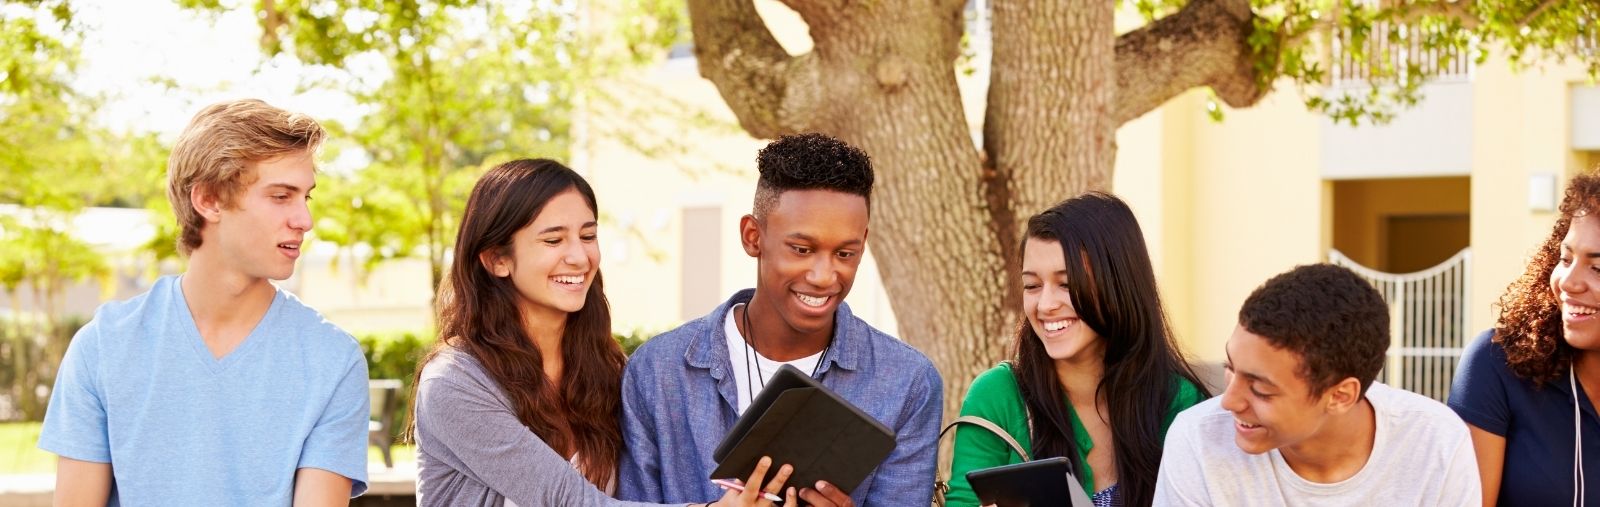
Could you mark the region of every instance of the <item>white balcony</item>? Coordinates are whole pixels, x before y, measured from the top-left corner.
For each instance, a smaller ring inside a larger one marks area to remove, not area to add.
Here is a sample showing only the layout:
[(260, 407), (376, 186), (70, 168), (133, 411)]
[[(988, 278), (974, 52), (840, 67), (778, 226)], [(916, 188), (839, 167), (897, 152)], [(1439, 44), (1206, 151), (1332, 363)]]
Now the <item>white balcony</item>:
[(1573, 149), (1584, 150), (1600, 151), (1600, 87), (1594, 86), (1574, 85), (1571, 91), (1571, 132)]
[(1423, 97), (1416, 106), (1399, 112), (1393, 121), (1383, 126), (1367, 123), (1354, 127), (1324, 118), (1321, 131), (1322, 143), (1321, 163), (1323, 177), (1329, 179), (1459, 176), (1469, 175), (1472, 165), (1473, 129), (1473, 84), (1467, 80), (1447, 80), (1425, 83), (1421, 91)]
[[(1426, 80), (1420, 87), (1421, 100), (1413, 107), (1398, 111), (1391, 122), (1380, 126), (1364, 120), (1361, 126), (1340, 125), (1325, 117), (1321, 129), (1321, 165), (1324, 179), (1337, 179), (1460, 176), (1469, 174), (1472, 166), (1473, 126), (1473, 63), (1470, 52), (1427, 48), (1419, 41), (1429, 35), (1409, 25), (1395, 28), (1400, 38), (1368, 37), (1361, 45), (1366, 58), (1355, 58), (1345, 45), (1351, 37), (1346, 33), (1332, 38), (1331, 87), (1327, 94), (1330, 101), (1347, 93), (1359, 95), (1369, 93), (1371, 85), (1368, 80), (1378, 61), (1401, 62), (1419, 67)], [(1386, 22), (1380, 22), (1373, 33), (1384, 33), (1389, 30)]]

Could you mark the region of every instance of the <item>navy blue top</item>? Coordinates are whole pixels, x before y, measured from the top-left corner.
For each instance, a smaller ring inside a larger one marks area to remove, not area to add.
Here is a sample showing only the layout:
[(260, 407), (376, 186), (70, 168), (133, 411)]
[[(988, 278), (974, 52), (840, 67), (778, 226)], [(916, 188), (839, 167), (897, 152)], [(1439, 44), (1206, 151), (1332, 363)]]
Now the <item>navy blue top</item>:
[[(1493, 330), (1480, 334), (1466, 350), (1454, 378), (1448, 404), (1468, 424), (1506, 438), (1505, 457), (1497, 505), (1571, 505), (1575, 489), (1574, 458), (1574, 395), (1567, 375), (1539, 386), (1517, 376), (1509, 369), (1504, 348), (1490, 340)], [(1579, 383), (1576, 398), (1581, 410), (1584, 471), (1586, 479), (1585, 500), (1586, 505), (1600, 505), (1600, 417)]]

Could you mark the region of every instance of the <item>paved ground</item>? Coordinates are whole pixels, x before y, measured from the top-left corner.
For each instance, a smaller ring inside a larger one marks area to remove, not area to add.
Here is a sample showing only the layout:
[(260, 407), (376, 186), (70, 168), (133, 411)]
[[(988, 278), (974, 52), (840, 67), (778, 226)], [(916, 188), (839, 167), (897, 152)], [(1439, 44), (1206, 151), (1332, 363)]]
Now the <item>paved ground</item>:
[(49, 507), (51, 503), (51, 494), (54, 488), (55, 474), (10, 474), (0, 476), (0, 505), (5, 505), (9, 507)]
[[(365, 506), (414, 505), (416, 462), (396, 462), (394, 469), (388, 469), (379, 464), (369, 467), (369, 491), (355, 504)], [(55, 474), (15, 474), (11, 475), (0, 475), (0, 505), (8, 507), (50, 507), (55, 479)]]

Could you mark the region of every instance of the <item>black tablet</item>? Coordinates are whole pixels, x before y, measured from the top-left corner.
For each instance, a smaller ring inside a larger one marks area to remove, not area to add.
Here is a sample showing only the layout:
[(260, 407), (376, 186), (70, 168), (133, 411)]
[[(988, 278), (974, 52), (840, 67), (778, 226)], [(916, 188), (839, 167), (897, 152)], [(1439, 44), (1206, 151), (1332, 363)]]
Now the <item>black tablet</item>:
[(761, 456), (770, 456), (775, 464), (787, 463), (794, 467), (789, 484), (809, 484), (825, 479), (848, 494), (891, 453), (896, 444), (894, 432), (793, 366), (785, 365), (771, 379), (733, 426), (712, 455), (718, 464), (709, 479), (748, 477)]
[(821, 387), (820, 383), (813, 378), (790, 365), (785, 365), (763, 384), (763, 388), (752, 400), (750, 404), (730, 429), (727, 436), (713, 452), (713, 460), (719, 462), (725, 459), (742, 437), (747, 434), (757, 421), (773, 404), (780, 395), (786, 390), (811, 387)]
[(981, 504), (1002, 507), (1037, 507), (1070, 505), (1074, 507), (1091, 507), (1091, 503), (1071, 473), (1071, 464), (1067, 458), (1057, 457), (970, 471), (965, 476)]

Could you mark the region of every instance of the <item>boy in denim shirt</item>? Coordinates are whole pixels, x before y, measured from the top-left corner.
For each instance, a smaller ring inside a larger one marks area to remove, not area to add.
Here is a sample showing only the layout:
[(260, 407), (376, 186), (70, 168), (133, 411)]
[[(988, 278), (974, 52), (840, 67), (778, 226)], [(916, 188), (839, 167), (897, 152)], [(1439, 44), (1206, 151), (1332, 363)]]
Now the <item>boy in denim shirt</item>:
[(801, 499), (814, 505), (884, 505), (927, 506), (931, 498), (937, 454), (935, 441), (942, 415), (942, 385), (938, 372), (922, 353), (857, 319), (844, 303), (866, 245), (873, 173), (865, 153), (820, 133), (784, 137), (764, 147), (758, 158), (759, 176), (752, 214), (741, 218), (740, 237), (745, 252), (757, 260), (757, 287), (738, 292), (708, 315), (647, 341), (631, 357), (623, 379), (623, 430), (626, 448), (620, 467), (620, 499), (656, 502), (706, 502), (721, 497), (721, 491), (707, 479), (716, 465), (710, 455), (739, 416), (778, 368), (787, 364), (806, 372), (896, 432), (896, 448), (849, 496), (827, 482), (799, 486)]

